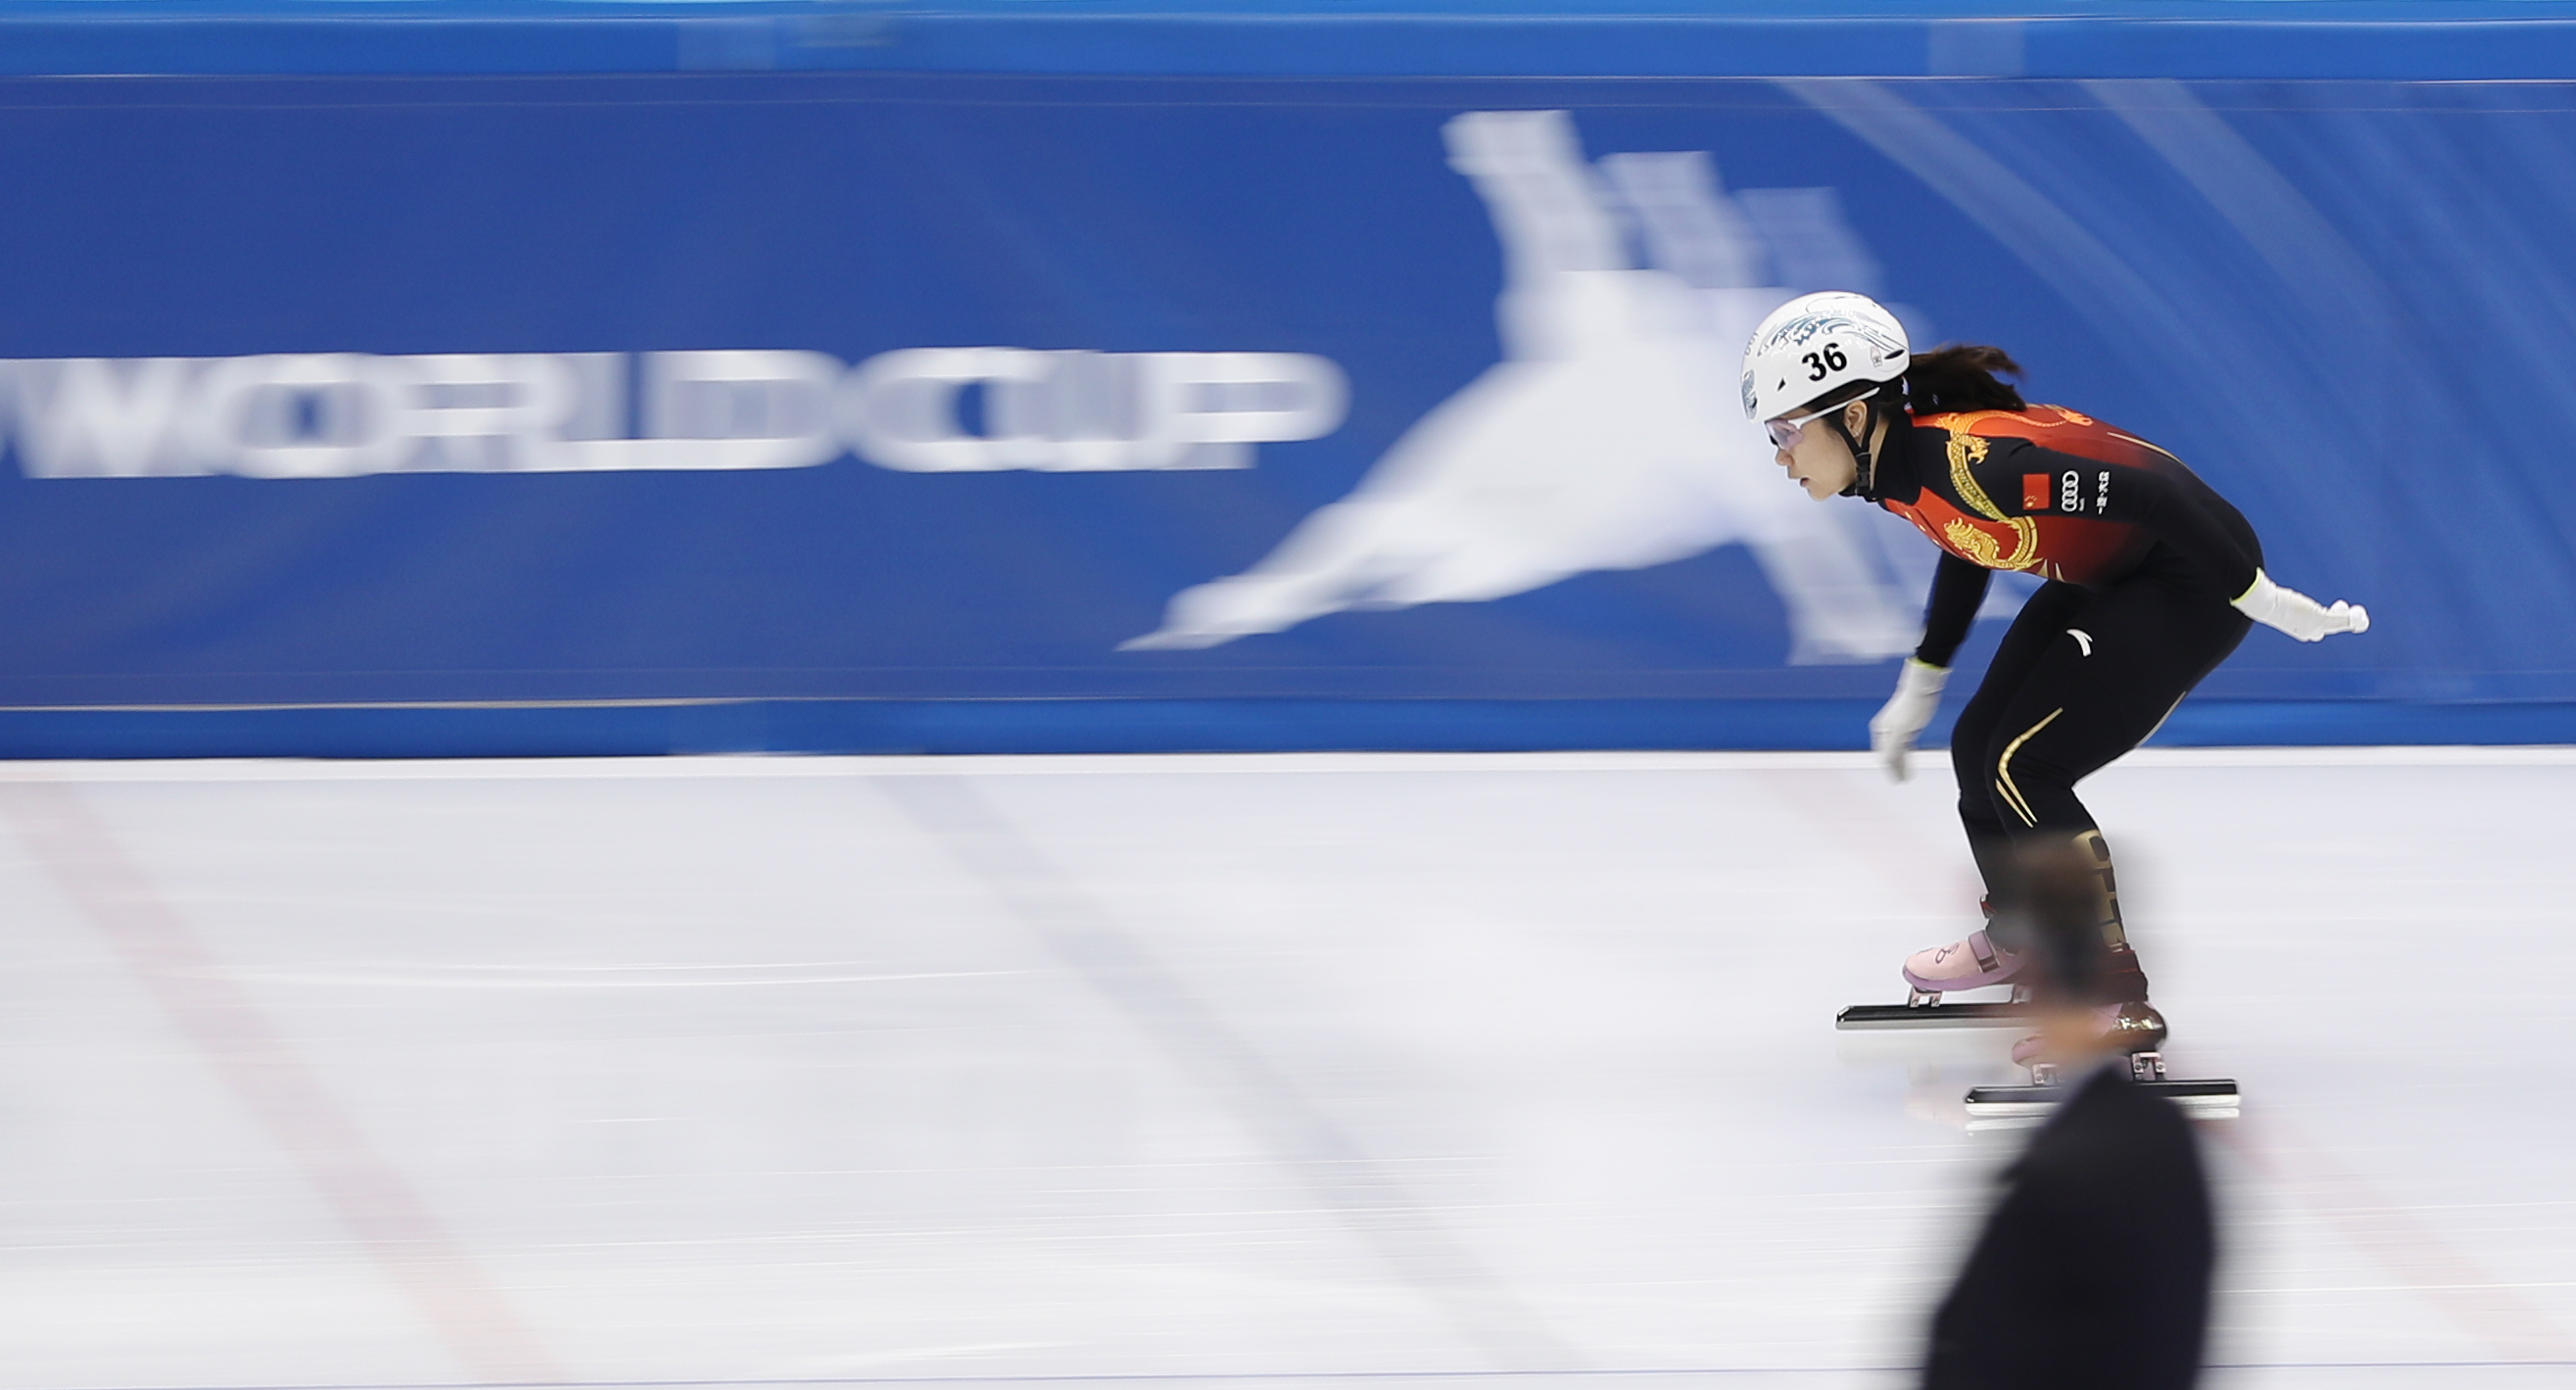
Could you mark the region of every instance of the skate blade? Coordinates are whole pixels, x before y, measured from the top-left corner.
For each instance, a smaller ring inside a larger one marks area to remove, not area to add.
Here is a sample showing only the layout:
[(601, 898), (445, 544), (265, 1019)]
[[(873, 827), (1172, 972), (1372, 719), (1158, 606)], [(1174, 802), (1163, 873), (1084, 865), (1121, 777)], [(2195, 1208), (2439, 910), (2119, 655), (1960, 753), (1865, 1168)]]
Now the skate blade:
[[(1971, 1132), (2030, 1127), (2040, 1124), (2068, 1092), (2059, 1085), (2027, 1085), (2023, 1086), (1977, 1086), (1968, 1091), (1965, 1102)], [(2190, 1120), (2233, 1120), (2241, 1117), (2241, 1100), (2238, 1084), (2231, 1079), (2141, 1081), (2129, 1083), (2174, 1102)]]
[(2028, 1004), (2003, 1002), (1982, 1003), (1949, 1003), (1922, 1005), (1894, 1004), (1858, 1004), (1844, 1007), (1836, 1015), (1836, 1028), (1842, 1030), (1889, 1030), (1893, 1029), (2023, 1027), (2033, 1011)]

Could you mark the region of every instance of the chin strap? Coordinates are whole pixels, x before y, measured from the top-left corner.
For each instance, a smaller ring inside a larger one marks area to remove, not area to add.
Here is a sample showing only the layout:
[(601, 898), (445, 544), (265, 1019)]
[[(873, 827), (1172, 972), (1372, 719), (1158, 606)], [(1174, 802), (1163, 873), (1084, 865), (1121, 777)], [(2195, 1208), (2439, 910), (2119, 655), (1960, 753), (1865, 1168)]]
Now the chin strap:
[[(1854, 481), (1837, 495), (1860, 498), (1873, 503), (1879, 501), (1875, 483), (1875, 462), (1872, 451), (1866, 443), (1853, 437), (1844, 425), (1841, 408), (1837, 408), (1827, 419), (1828, 424), (1849, 449), (1855, 461)], [(1876, 391), (1867, 396), (1855, 398), (1869, 403), (1865, 412), (1863, 436), (1873, 433), (1877, 420)]]

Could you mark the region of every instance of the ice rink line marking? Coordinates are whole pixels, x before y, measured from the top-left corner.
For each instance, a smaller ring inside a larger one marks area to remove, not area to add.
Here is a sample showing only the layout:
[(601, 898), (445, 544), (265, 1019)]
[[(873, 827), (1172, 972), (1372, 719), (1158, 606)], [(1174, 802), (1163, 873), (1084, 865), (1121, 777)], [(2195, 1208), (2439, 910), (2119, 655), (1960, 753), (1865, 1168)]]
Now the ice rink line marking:
[[(1211, 1385), (1272, 1385), (1314, 1383), (1578, 1380), (1676, 1377), (1833, 1375), (1904, 1373), (1919, 1369), (1911, 1366), (1874, 1366), (1461, 1370), (1321, 1371), (1309, 1372), (1167, 1372), (994, 1376), (895, 1376), (565, 1381), (307, 1383), (143, 1386), (133, 1390), (787, 1390), (791, 1387), (914, 1386), (930, 1390), (946, 1386)], [(2240, 1363), (2246, 1366), (2470, 1366), (2561, 1363), (2393, 1362), (2389, 1363)]]
[[(2253, 1167), (2277, 1180), (2290, 1171), (2303, 1176), (2308, 1209), (2340, 1232), (2353, 1249), (2397, 1277), (2388, 1284), (2371, 1290), (2417, 1294), (2468, 1333), (2519, 1364), (2561, 1364), (2573, 1343), (2545, 1312), (2514, 1296), (2517, 1289), (2561, 1286), (2549, 1283), (2492, 1279), (2481, 1263), (2361, 1174), (2338, 1163), (2330, 1150), (2302, 1136), (2292, 1124), (2276, 1116), (2252, 1125), (2241, 1124), (2220, 1133), (2223, 1141)], [(2486, 1301), (2464, 1296), (2479, 1293), (2493, 1295)]]
[[(793, 1387), (885, 1386), (943, 1387), (956, 1386), (1157, 1385), (1190, 1384), (1258, 1386), (1306, 1383), (1576, 1380), (1676, 1377), (1733, 1377), (1840, 1376), (1907, 1373), (1919, 1369), (1911, 1366), (1838, 1366), (1818, 1367), (1639, 1368), (1574, 1371), (1541, 1370), (1224, 1373), (1169, 1372), (1120, 1375), (897, 1377), (563, 1381), (306, 1383), (267, 1385), (163, 1385), (138, 1390), (789, 1390)], [(2230, 1371), (2295, 1370), (2412, 1370), (2576, 1367), (2576, 1360), (2382, 1360), (2378, 1361), (2268, 1361), (2208, 1362), (2204, 1369)]]
[(862, 984), (997, 978), (1023, 973), (1014, 971), (960, 971), (900, 973), (850, 973), (859, 963), (782, 963), (771, 965), (653, 965), (622, 967), (417, 967), (408, 969), (305, 971), (283, 970), (237, 970), (236, 980), (266, 984), (340, 988), (503, 990), (694, 989)]
[(1440, 1209), (1419, 1199), (1286, 1071), (1060, 867), (1036, 842), (963, 778), (875, 780), (866, 784), (896, 806), (1033, 936), (1234, 1115), (1309, 1192), (1399, 1277), (1414, 1287), (1464, 1341), (1496, 1359), (1499, 1369), (1575, 1372), (1574, 1351), (1440, 1220)]
[(466, 1366), (500, 1381), (553, 1382), (563, 1375), (554, 1358), (509, 1301), (384, 1155), (114, 833), (70, 785), (25, 784), (0, 795), (0, 814), (78, 914), (110, 944), (181, 1036), (186, 1037), (253, 1119), (268, 1133), (450, 1353)]
[[(916, 755), (896, 756), (745, 754), (594, 758), (329, 760), (311, 759), (46, 760), (0, 762), (0, 782), (240, 782), (482, 780), (728, 779), (936, 776), (1460, 774), (1467, 773), (1614, 773), (1838, 770), (1876, 772), (1872, 755), (1858, 751), (1568, 751), (1472, 753), (1280, 753)], [(2113, 763), (2113, 770), (2187, 768), (2576, 767), (2576, 746), (2429, 745), (2248, 748), (2148, 748)], [(1939, 777), (1949, 770), (1946, 751), (1919, 751), (1915, 776)]]

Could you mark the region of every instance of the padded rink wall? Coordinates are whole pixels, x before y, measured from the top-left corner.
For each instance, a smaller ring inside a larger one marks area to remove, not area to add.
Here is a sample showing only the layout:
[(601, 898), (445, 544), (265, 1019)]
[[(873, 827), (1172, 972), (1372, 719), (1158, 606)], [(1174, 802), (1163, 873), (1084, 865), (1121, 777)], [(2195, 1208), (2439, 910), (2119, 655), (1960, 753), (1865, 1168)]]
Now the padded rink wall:
[(1184, 5), (92, 5), (0, 5), (0, 756), (1854, 746), (1915, 632), (1931, 551), (1892, 519), (1795, 494), (1734, 406), (1735, 358), (1752, 323), (1793, 292), (1859, 287), (1900, 306), (1918, 339), (2000, 342), (2030, 367), (2029, 389), (2171, 446), (2249, 514), (2283, 583), (2371, 606), (2371, 633), (2307, 648), (2260, 629), (2158, 735), (2165, 743), (2576, 742), (2576, 391), (2576, 4), (2111, 4), (2026, 22), (1957, 6), (1196, 8)]

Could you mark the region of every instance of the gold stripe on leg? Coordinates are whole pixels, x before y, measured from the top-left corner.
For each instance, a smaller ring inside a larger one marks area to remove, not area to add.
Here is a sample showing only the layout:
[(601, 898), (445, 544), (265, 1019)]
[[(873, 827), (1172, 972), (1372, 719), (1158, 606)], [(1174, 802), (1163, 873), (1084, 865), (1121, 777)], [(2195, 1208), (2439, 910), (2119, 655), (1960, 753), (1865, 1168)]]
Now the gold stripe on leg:
[(2063, 714), (2063, 707), (2055, 710), (2010, 742), (1998, 759), (1997, 786), (2003, 792), (2014, 811), (2030, 826), (2036, 828), (2036, 817), (2010, 776), (2009, 763), (2021, 746)]

